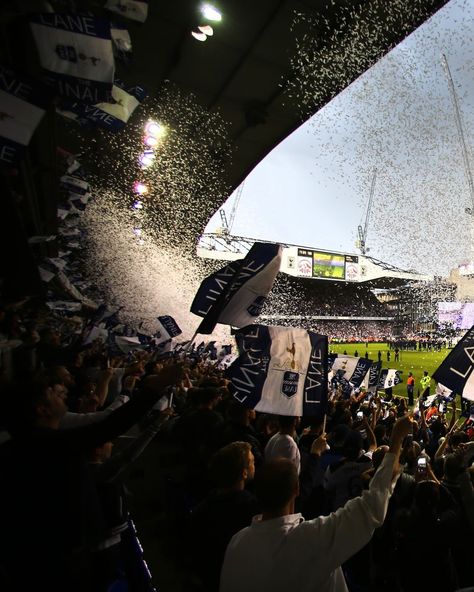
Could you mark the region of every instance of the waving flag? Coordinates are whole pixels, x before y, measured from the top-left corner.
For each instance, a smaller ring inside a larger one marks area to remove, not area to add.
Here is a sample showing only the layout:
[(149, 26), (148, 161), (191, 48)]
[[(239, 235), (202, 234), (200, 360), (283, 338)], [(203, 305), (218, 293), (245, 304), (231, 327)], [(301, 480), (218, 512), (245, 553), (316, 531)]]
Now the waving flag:
[(108, 10), (112, 11), (132, 20), (143, 22), (147, 19), (148, 13), (148, 0), (108, 0), (105, 6)]
[(158, 345), (164, 342), (168, 341), (182, 333), (182, 331), (172, 316), (166, 315), (157, 317), (158, 324), (157, 331), (155, 334), (155, 343)]
[(147, 93), (142, 87), (136, 86), (125, 89), (122, 82), (116, 81), (112, 90), (112, 96), (113, 102), (101, 103), (90, 105), (80, 102), (69, 103), (65, 101), (61, 109), (57, 109), (58, 113), (66, 117), (74, 120), (81, 125), (89, 124), (116, 132), (124, 128), (130, 117), (137, 107), (146, 97)]
[(458, 343), (455, 347), (448, 355), (439, 367), (433, 374), (433, 379), (454, 393), (461, 394), (463, 398), (474, 401), (474, 375), (473, 371), (474, 365), (474, 327), (472, 327)]
[(49, 96), (41, 84), (29, 81), (24, 77), (17, 74), (12, 70), (0, 66), (0, 163), (13, 164), (19, 160), (25, 148), (29, 143), (34, 132), (46, 110)]
[(239, 356), (227, 370), (226, 375), (231, 382), (230, 389), (233, 396), (245, 406), (263, 412), (281, 415), (296, 416), (308, 415), (321, 417), (325, 413), (327, 401), (327, 337), (302, 329), (272, 326), (250, 325), (239, 331), (237, 337)]
[(394, 369), (382, 369), (380, 374), (378, 388), (383, 389), (391, 388), (401, 383), (402, 381), (400, 375), (401, 371)]
[(111, 36), (111, 26), (108, 20), (74, 14), (45, 13), (33, 16), (29, 21), (39, 54), (41, 65), (46, 70), (50, 82), (54, 84), (61, 96), (93, 104), (110, 100), (115, 71), (114, 57)]
[(251, 323), (259, 316), (279, 270), (281, 262), (282, 249), (280, 245), (260, 243), (255, 243), (244, 259), (230, 263), (204, 280), (201, 285), (191, 305), (191, 312), (204, 318), (196, 332), (203, 334), (211, 334), (217, 323), (227, 324), (237, 327), (242, 327)]
[(369, 372), (367, 373), (365, 378), (362, 384), (368, 392), (374, 392), (377, 390), (379, 382), (379, 374), (380, 376), (382, 361), (372, 362), (372, 366), (369, 368)]
[(125, 27), (121, 25), (116, 23), (111, 23), (111, 35), (113, 43), (115, 50), (115, 54), (118, 59), (126, 62), (132, 53), (132, 44), (130, 35), (128, 31)]
[(339, 373), (341, 377), (346, 380), (355, 388), (360, 387), (372, 364), (372, 361), (364, 358), (349, 356), (339, 356), (334, 359), (331, 368), (332, 372), (343, 371)]

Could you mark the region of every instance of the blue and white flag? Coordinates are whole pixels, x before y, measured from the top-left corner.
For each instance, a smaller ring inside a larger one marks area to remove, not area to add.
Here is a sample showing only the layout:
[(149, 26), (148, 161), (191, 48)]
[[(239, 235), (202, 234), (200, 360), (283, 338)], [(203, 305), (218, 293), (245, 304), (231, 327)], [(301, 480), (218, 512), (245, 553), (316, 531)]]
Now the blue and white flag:
[(123, 61), (127, 61), (132, 54), (132, 44), (130, 35), (127, 29), (122, 25), (115, 23), (111, 23), (111, 35), (113, 43), (115, 50), (115, 55), (119, 60)]
[(65, 117), (73, 120), (82, 125), (88, 124), (103, 128), (113, 132), (117, 132), (124, 128), (130, 117), (140, 103), (143, 101), (147, 94), (146, 90), (140, 86), (136, 86), (125, 89), (118, 80), (112, 88), (112, 94), (113, 102), (104, 102), (93, 105), (88, 105), (81, 102), (68, 103), (64, 103), (61, 109), (56, 110)]
[(106, 8), (111, 11), (119, 14), (134, 21), (143, 22), (147, 19), (148, 13), (148, 0), (107, 0), (105, 7)]
[(90, 187), (88, 182), (75, 176), (69, 175), (63, 175), (60, 179), (60, 183), (61, 187), (72, 194), (83, 196), (89, 194), (90, 190)]
[(291, 416), (323, 416), (326, 411), (327, 397), (327, 337), (302, 329), (276, 326), (250, 325), (237, 332), (239, 356), (226, 371), (226, 377), (231, 381), (230, 390), (233, 396), (245, 406), (261, 412)]
[(39, 54), (41, 65), (47, 72), (49, 81), (54, 85), (61, 96), (91, 104), (110, 100), (115, 73), (115, 68), (110, 24), (108, 20), (74, 14), (45, 13), (33, 16), (29, 21)]
[(456, 394), (460, 394), (464, 398), (474, 402), (474, 327), (472, 327), (451, 351), (439, 367), (433, 374), (433, 379)]
[(227, 324), (236, 327), (243, 327), (253, 322), (260, 314), (280, 267), (282, 254), (282, 246), (274, 244), (255, 243), (244, 259), (230, 263), (205, 279), (202, 283), (191, 305), (191, 312), (204, 318), (196, 333), (205, 334), (212, 333), (217, 323)]
[(400, 375), (401, 371), (394, 369), (382, 369), (379, 377), (379, 381), (378, 388), (383, 389), (391, 388), (401, 383), (402, 381)]
[(49, 95), (40, 83), (30, 81), (7, 68), (0, 66), (0, 162), (8, 164), (15, 164), (20, 158), (25, 149), (28, 145), (35, 130), (46, 111), (48, 104)]
[(342, 370), (341, 377), (349, 382), (353, 388), (359, 388), (367, 374), (372, 364), (372, 361), (361, 357), (345, 356), (342, 355), (335, 358), (331, 368), (332, 372), (335, 373)]
[(379, 382), (379, 378), (381, 370), (382, 362), (378, 360), (377, 362), (373, 362), (362, 384), (368, 392), (376, 392)]
[(157, 317), (157, 324), (158, 322), (157, 330), (155, 334), (155, 343), (158, 345), (171, 339), (181, 334), (182, 331), (172, 316), (166, 315)]

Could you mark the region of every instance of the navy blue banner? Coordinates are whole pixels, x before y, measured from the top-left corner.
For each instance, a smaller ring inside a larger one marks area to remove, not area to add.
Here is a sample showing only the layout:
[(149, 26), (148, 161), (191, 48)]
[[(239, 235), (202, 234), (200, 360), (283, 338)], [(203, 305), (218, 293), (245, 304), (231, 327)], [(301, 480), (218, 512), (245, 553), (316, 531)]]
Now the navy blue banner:
[(170, 337), (175, 337), (181, 334), (182, 331), (174, 319), (170, 315), (161, 316), (157, 317), (157, 318), (166, 330)]
[(377, 362), (373, 362), (372, 365), (369, 370), (369, 376), (368, 387), (377, 387), (381, 370), (382, 363), (383, 362), (379, 361)]
[(367, 373), (372, 365), (372, 361), (368, 359), (364, 358), (359, 358), (355, 369), (349, 381), (354, 388), (359, 388)]
[(448, 355), (432, 376), (435, 381), (440, 383), (455, 393), (462, 395), (466, 383), (471, 376), (474, 368), (474, 327), (472, 327), (458, 343), (455, 347)]
[(55, 13), (41, 13), (30, 17), (31, 22), (50, 27), (54, 29), (58, 29), (66, 31), (104, 39), (111, 39), (110, 22), (106, 19), (102, 19), (91, 16), (82, 16), (77, 14)]
[(247, 407), (252, 409), (257, 405), (261, 398), (263, 386), (267, 377), (269, 362), (271, 357), (270, 352), (272, 342), (268, 327), (261, 325), (250, 326), (240, 329), (238, 343), (239, 356), (229, 367), (225, 372), (226, 377), (231, 381), (229, 388), (233, 397)]
[[(219, 320), (220, 315), (236, 295), (239, 290), (251, 279), (264, 272), (266, 266), (278, 255), (281, 245), (261, 243), (255, 243), (244, 259), (233, 262), (206, 278), (202, 283), (191, 305), (191, 312), (204, 318), (196, 332), (203, 334), (211, 334)], [(250, 316), (255, 316), (260, 313), (263, 303), (261, 295), (254, 299), (254, 306), (245, 303), (244, 308)]]
[(318, 416), (323, 417), (326, 412), (328, 396), (328, 372), (327, 368), (328, 348), (328, 341), (327, 337), (308, 331), (308, 335), (311, 343), (311, 353), (304, 385), (303, 412), (303, 416)]
[(46, 111), (52, 99), (52, 95), (49, 89), (40, 82), (31, 80), (22, 75), (20, 75), (10, 69), (0, 65), (0, 89), (14, 96), (19, 99), (32, 104)]
[(92, 104), (103, 102), (113, 102), (112, 91), (113, 82), (108, 82), (94, 81), (64, 74), (60, 74), (48, 71), (45, 80), (50, 85), (55, 87), (58, 93), (62, 96), (75, 101), (80, 101)]

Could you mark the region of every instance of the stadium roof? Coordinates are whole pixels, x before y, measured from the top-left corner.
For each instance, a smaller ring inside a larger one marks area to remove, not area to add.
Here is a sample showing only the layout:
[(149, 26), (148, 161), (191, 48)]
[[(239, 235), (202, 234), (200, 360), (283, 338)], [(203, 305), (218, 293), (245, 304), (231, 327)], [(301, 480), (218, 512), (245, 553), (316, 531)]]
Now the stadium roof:
[[(384, 0), (232, 0), (217, 2), (223, 14), (222, 22), (215, 28), (215, 35), (205, 44), (191, 38), (190, 31), (197, 23), (199, 1), (175, 0), (171, 2), (149, 2), (149, 19), (143, 24), (125, 22), (133, 40), (134, 52), (133, 68), (119, 74), (147, 87), (152, 94), (158, 94), (165, 81), (172, 81), (185, 91), (193, 92), (199, 102), (211, 110), (218, 110), (229, 124), (231, 141), (235, 149), (231, 160), (226, 165), (226, 182), (234, 189), (268, 152), (302, 123), (302, 115), (284, 93), (298, 78), (298, 71), (290, 67), (290, 59), (295, 50), (295, 34), (301, 42), (309, 39), (313, 52), (325, 51), (325, 70), (330, 73), (330, 79), (323, 93), (307, 104), (304, 117), (309, 118), (381, 57), (445, 4), (447, 0), (398, 0), (388, 3)], [(56, 146), (66, 142), (52, 105), (31, 141), (26, 159), (18, 169), (2, 171), (1, 275), (9, 279), (8, 286), (19, 294), (41, 286), (27, 238), (56, 234), (56, 210), (59, 194)], [(75, 4), (79, 10), (109, 15), (96, 0), (38, 2), (33, 0), (12, 0), (3, 2), (0, 8), (0, 50), (2, 63), (32, 74), (39, 73), (27, 22), (30, 11), (46, 10), (49, 5), (58, 12), (68, 11)], [(341, 59), (340, 49), (352, 33), (356, 19), (362, 15), (370, 24), (365, 35), (378, 37), (370, 52), (362, 44), (348, 43), (347, 67), (341, 67), (346, 61)], [(293, 31), (294, 13), (306, 14)], [(14, 262), (6, 253), (16, 252)], [(20, 279), (17, 272), (19, 268), (25, 271)], [(383, 30), (383, 38), (374, 34)], [(42, 245), (46, 255), (49, 247)]]
[[(415, 271), (402, 269), (366, 255), (328, 250), (323, 248), (289, 244), (285, 243), (282, 257), (281, 272), (299, 279), (305, 282), (320, 282), (357, 283), (372, 288), (384, 289), (397, 288), (415, 282), (429, 282), (433, 280), (433, 276), (419, 273)], [(197, 248), (197, 253), (200, 257), (217, 260), (230, 261), (243, 258), (256, 240), (246, 237), (236, 237), (223, 233), (204, 233), (200, 238)], [(314, 270), (315, 261), (321, 256), (329, 261), (333, 260), (339, 263), (341, 274), (324, 277)], [(258, 242), (275, 242), (258, 239)]]

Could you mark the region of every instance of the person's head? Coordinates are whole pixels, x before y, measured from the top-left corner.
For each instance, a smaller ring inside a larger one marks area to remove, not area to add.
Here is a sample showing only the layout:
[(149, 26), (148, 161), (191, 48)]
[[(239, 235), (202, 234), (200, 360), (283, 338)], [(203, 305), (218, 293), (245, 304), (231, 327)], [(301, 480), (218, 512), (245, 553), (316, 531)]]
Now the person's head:
[(450, 446), (452, 450), (455, 450), (462, 443), (467, 443), (469, 439), (467, 434), (463, 431), (462, 430), (458, 430), (453, 433), (450, 438), (449, 443)]
[(295, 431), (299, 423), (300, 419), (299, 417), (291, 416), (285, 416), (281, 415), (283, 416), (278, 416), (279, 430), (282, 433), (291, 433)]
[(229, 403), (227, 410), (227, 416), (229, 420), (237, 424), (247, 426), (254, 420), (256, 415), (255, 410), (247, 408), (234, 398)]
[(363, 438), (360, 432), (353, 430), (348, 434), (345, 440), (343, 448), (343, 453), (346, 459), (352, 461), (356, 461), (360, 456), (363, 449)]
[(9, 385), (4, 397), (6, 417), (5, 422), (7, 429), (13, 433), (19, 433), (31, 430), (34, 426), (57, 428), (60, 421), (67, 411), (66, 398), (66, 390), (63, 384), (51, 380), (47, 373), (42, 373), (33, 380), (14, 385)]
[(211, 459), (209, 467), (210, 475), (213, 481), (218, 489), (226, 489), (243, 488), (244, 484), (254, 478), (255, 472), (254, 456), (251, 450), (250, 444), (246, 442), (232, 442), (216, 452)]
[(221, 398), (221, 394), (218, 388), (205, 387), (207, 388), (199, 388), (195, 390), (199, 391), (196, 394), (196, 403), (198, 408), (205, 409), (213, 409), (219, 402)]
[(427, 371), (423, 371), (425, 372), (423, 373), (425, 377), (428, 376), (428, 372)]
[(257, 473), (255, 480), (255, 487), (256, 495), (261, 506), (263, 513), (278, 515), (284, 513), (285, 509), (290, 506), (299, 493), (299, 484), (297, 468), (293, 462), (288, 459), (279, 458), (273, 460), (264, 462)]
[(412, 372), (409, 372), (408, 375), (408, 377), (412, 377), (413, 376)]
[(385, 425), (381, 423), (378, 423), (374, 428), (374, 433), (376, 440), (377, 444), (379, 445), (386, 439), (387, 435), (387, 429)]
[(444, 476), (443, 476), (446, 481), (455, 482), (463, 470), (463, 458), (458, 454), (448, 454), (444, 460)]
[(53, 346), (59, 346), (61, 338), (60, 333), (56, 330), (50, 327), (46, 327), (40, 331), (41, 344), (47, 344)]
[(426, 514), (428, 515), (436, 513), (440, 500), (440, 494), (439, 485), (437, 482), (426, 480), (418, 483), (415, 490), (414, 503), (415, 508), (422, 514)]
[(59, 382), (63, 384), (68, 390), (75, 385), (75, 380), (73, 376), (65, 366), (55, 366), (50, 369), (51, 375)]

